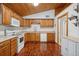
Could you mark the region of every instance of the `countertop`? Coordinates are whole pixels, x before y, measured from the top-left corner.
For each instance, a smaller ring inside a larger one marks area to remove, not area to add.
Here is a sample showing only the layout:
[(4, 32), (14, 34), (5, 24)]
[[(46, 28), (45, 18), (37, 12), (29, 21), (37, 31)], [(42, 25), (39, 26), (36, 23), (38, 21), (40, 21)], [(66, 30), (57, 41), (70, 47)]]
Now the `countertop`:
[(79, 38), (68, 36), (66, 36), (63, 38), (71, 40), (75, 42), (78, 42), (79, 44)]
[(56, 33), (53, 31), (26, 31), (26, 33)]
[(7, 41), (5, 40), (10, 40), (10, 39), (18, 36), (14, 35), (12, 36), (0, 36), (0, 42)]
[(23, 31), (19, 34), (19, 31), (18, 34), (14, 35), (1, 36), (0, 37), (0, 42), (7, 41), (5, 40), (10, 40), (11, 38), (18, 37), (18, 35), (27, 33), (29, 32), (30, 33), (56, 33), (53, 31)]

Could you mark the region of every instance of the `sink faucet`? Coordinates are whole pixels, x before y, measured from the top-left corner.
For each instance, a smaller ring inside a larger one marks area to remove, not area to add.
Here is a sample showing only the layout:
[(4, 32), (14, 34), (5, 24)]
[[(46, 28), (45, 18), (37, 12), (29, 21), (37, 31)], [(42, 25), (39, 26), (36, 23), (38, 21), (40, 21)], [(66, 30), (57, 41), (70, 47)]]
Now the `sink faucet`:
[(6, 35), (7, 31), (6, 27), (5, 26), (4, 31), (4, 36), (8, 36)]

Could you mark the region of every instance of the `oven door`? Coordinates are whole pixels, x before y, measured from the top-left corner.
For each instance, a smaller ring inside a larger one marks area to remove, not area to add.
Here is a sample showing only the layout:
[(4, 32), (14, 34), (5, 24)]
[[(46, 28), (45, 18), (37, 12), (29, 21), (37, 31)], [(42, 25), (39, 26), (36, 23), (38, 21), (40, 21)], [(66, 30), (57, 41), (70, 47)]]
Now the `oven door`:
[(23, 41), (24, 43), (24, 39), (25, 38), (22, 37), (18, 38), (18, 46), (22, 44)]

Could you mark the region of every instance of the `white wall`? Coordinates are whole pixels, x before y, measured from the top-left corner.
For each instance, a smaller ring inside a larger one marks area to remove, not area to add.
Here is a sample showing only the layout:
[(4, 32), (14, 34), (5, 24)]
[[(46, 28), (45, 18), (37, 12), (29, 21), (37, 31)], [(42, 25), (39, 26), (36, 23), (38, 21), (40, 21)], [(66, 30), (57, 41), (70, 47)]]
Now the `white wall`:
[[(56, 23), (57, 23), (57, 18), (65, 14), (66, 13), (68, 13), (68, 17), (79, 15), (73, 10), (76, 5), (77, 4), (72, 4), (69, 6), (56, 16), (55, 24)], [(74, 37), (78, 37), (79, 39), (79, 28), (75, 27), (71, 22), (71, 21), (68, 20), (68, 35)], [(57, 25), (56, 26), (56, 43), (57, 41)]]
[[(55, 11), (53, 10), (50, 10), (46, 11), (34, 14), (26, 16), (25, 16), (22, 18), (29, 19), (41, 19), (39, 18), (43, 19), (41, 18), (46, 19), (54, 19), (55, 17)], [(46, 15), (49, 15), (49, 17), (46, 17)]]

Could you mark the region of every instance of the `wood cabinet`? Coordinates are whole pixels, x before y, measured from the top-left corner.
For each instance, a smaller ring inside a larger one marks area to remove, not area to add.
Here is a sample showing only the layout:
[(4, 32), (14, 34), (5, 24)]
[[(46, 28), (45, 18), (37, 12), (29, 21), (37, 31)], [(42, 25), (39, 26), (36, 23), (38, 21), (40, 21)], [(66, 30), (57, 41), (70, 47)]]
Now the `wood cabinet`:
[(40, 33), (25, 33), (25, 42), (32, 41), (40, 41)]
[(26, 33), (25, 32), (24, 37), (25, 42), (31, 41), (31, 34), (30, 33)]
[(38, 41), (39, 43), (40, 39), (40, 33), (31, 33), (31, 41)]
[(31, 25), (35, 23), (39, 23), (41, 26), (42, 27), (53, 27), (54, 25), (54, 20), (50, 19), (41, 19), (37, 20), (33, 19), (28, 19), (24, 20), (24, 26), (30, 27)]
[(47, 33), (47, 42), (55, 42), (55, 33)]
[(30, 20), (24, 20), (24, 26), (25, 26), (29, 27), (30, 25)]
[(2, 5), (3, 16), (2, 17), (2, 23), (5, 25), (10, 25), (11, 19), (11, 12), (10, 14), (11, 10), (10, 12), (9, 8), (5, 7), (7, 6)]
[(34, 20), (29, 19), (25, 19), (27, 20), (24, 20), (24, 26), (30, 27), (33, 21)]
[(11, 46), (10, 44), (11, 48), (11, 56), (14, 56), (16, 54), (17, 50), (17, 38), (15, 37), (16, 38), (12, 38), (10, 42), (11, 42)]
[(23, 27), (24, 27), (24, 18), (23, 20), (22, 16), (19, 15), (6, 6), (3, 4), (1, 5), (2, 9), (2, 24), (5, 25), (11, 25), (11, 18), (13, 17), (20, 21), (20, 26)]
[(17, 50), (17, 38), (12, 38), (12, 39), (4, 41), (0, 43), (0, 56), (14, 56), (16, 54)]
[(41, 27), (53, 27), (54, 25), (54, 20), (50, 19), (44, 19), (46, 20), (43, 19), (39, 21), (41, 22), (40, 23)]
[(0, 45), (0, 56), (10, 56), (10, 40), (6, 40), (8, 41), (1, 42)]
[(40, 41), (38, 42), (42, 41), (41, 42), (45, 40), (45, 42), (55, 42), (55, 33), (45, 33), (47, 34), (47, 38), (43, 40), (41, 40), (41, 33), (37, 32), (33, 32), (35, 33), (25, 33), (25, 42), (32, 41)]

